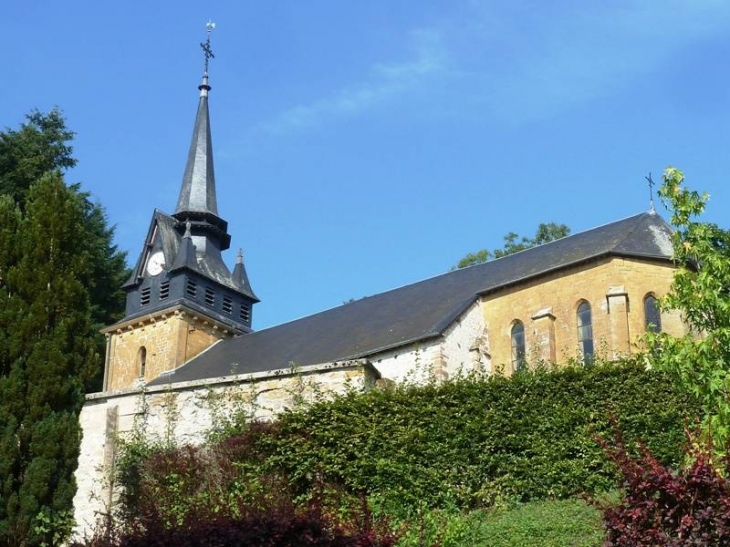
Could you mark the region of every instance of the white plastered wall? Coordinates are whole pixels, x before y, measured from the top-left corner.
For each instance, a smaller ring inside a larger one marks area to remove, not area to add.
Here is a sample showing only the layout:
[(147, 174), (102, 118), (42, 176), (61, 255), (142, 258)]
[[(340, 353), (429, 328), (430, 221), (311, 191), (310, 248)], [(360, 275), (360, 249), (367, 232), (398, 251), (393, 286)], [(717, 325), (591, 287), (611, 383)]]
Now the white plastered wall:
[(449, 326), (441, 336), (421, 341), (369, 356), (368, 361), (372, 364), (382, 377), (398, 383), (405, 383), (423, 384), (433, 379), (441, 380), (469, 373), (473, 371), (491, 372), (488, 350), (488, 343), (480, 300), (478, 299)]
[(170, 440), (177, 444), (200, 444), (212, 427), (221, 423), (234, 412), (243, 412), (247, 417), (266, 420), (298, 404), (354, 389), (366, 389), (373, 384), (375, 374), (371, 367), (359, 362), (346, 362), (227, 377), (204, 381), (186, 382), (144, 389), (140, 388), (89, 395), (80, 416), (83, 433), (80, 449), (79, 464), (76, 472), (77, 492), (74, 500), (75, 536), (82, 539), (85, 534), (91, 534), (94, 528), (109, 511), (113, 498), (110, 473), (117, 450), (118, 439), (128, 438), (135, 432), (139, 432), (149, 439)]

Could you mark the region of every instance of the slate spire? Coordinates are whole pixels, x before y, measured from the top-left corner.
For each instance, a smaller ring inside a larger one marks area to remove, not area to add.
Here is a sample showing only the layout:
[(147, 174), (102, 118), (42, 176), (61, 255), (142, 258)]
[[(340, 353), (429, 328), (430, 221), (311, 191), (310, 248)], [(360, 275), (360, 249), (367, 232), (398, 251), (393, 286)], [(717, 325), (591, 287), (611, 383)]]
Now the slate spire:
[(202, 82), (199, 87), (200, 96), (191, 143), (175, 214), (187, 212), (206, 213), (218, 216), (215, 186), (215, 179), (208, 102), (208, 93), (211, 88), (208, 83), (208, 74), (204, 73)]
[(227, 233), (227, 224), (218, 214), (208, 99), (210, 89), (208, 72), (209, 60), (214, 57), (210, 44), (210, 32), (214, 27), (211, 22), (208, 26), (207, 41), (201, 44), (205, 57), (205, 68), (199, 88), (199, 101), (194, 125), (192, 138), (177, 204), (173, 217), (180, 222), (181, 229), (188, 222), (192, 222), (192, 232), (193, 240), (199, 256), (215, 254), (229, 247), (230, 237)]

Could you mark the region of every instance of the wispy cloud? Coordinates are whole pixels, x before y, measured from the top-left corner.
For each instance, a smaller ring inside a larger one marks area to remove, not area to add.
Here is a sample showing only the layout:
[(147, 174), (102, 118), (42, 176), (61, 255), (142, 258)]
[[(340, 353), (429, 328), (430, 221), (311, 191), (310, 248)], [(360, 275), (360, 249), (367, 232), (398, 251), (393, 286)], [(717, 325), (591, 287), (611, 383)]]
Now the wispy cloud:
[(723, 0), (629, 0), (619, 3), (591, 3), (560, 1), (541, 3), (530, 0), (514, 0), (502, 3), (474, 1), (447, 15), (436, 25), (407, 33), (412, 55), (406, 61), (377, 63), (369, 67), (361, 80), (331, 91), (318, 100), (293, 106), (258, 125), (255, 132), (283, 134), (310, 129), (336, 120), (365, 114), (388, 102), (416, 96), (432, 106), (422, 110), (429, 115), (480, 117), (511, 124), (518, 124), (555, 115), (575, 106), (630, 88), (636, 79), (668, 65), (676, 53), (700, 41), (725, 32), (730, 19), (730, 4)]
[(401, 63), (377, 63), (370, 68), (368, 77), (354, 85), (350, 85), (334, 91), (328, 96), (313, 103), (296, 105), (261, 125), (261, 129), (269, 133), (279, 134), (316, 125), (333, 117), (341, 117), (357, 115), (393, 98), (413, 90), (429, 78), (448, 69), (448, 57), (439, 33), (433, 30), (422, 29), (409, 33), (414, 57)]
[[(662, 2), (637, 0), (619, 4), (583, 3), (549, 4), (539, 9), (531, 2), (515, 2), (507, 13), (474, 5), (479, 14), (470, 30), (472, 41), (471, 47), (482, 51), (482, 57), (472, 65), (472, 88), (480, 91), (478, 101), (484, 109), (499, 117), (517, 122), (551, 115), (571, 105), (582, 103), (629, 87), (636, 78), (670, 64), (673, 55), (696, 42), (725, 31), (730, 18), (730, 5), (719, 1), (669, 0)], [(488, 54), (489, 50), (507, 52), (509, 63), (501, 62)]]

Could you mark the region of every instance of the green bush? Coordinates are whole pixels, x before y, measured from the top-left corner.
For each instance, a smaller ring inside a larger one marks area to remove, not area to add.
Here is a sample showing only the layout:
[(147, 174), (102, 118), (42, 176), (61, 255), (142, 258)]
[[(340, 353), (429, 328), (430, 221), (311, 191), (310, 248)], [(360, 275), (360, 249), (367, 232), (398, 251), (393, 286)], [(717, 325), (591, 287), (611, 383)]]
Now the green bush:
[(516, 506), (508, 510), (498, 510), (487, 514), (478, 521), (473, 513), (469, 518), (473, 524), (470, 533), (472, 540), (468, 543), (454, 544), (454, 546), (485, 547), (562, 547), (566, 546), (581, 547), (598, 547), (603, 545), (604, 531), (599, 510), (578, 499), (541, 501)]

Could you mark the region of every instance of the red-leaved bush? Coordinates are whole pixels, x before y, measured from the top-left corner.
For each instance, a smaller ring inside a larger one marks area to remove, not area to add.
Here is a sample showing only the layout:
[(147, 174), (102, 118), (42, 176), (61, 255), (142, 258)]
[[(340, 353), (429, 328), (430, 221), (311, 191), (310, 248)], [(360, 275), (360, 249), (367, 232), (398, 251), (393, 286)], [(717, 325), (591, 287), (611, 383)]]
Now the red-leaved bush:
[(713, 465), (710, 449), (694, 449), (691, 454), (693, 463), (680, 471), (673, 471), (657, 461), (646, 448), (642, 446), (640, 456), (631, 455), (622, 436), (616, 432), (613, 442), (600, 441), (622, 475), (621, 485), (625, 492), (625, 496), (618, 505), (603, 507), (604, 521), (607, 530), (606, 545), (621, 547), (664, 546), (730, 546), (730, 483)]
[(190, 520), (171, 526), (164, 526), (160, 523), (149, 523), (149, 528), (136, 528), (123, 531), (107, 530), (100, 532), (90, 540), (76, 546), (96, 547), (235, 547), (391, 547), (397, 542), (393, 535), (366, 528), (354, 531), (333, 524), (316, 511), (288, 511), (281, 508), (270, 507), (265, 510), (248, 512), (238, 516), (213, 516), (200, 520)]
[(392, 547), (398, 538), (389, 531), (388, 522), (375, 522), (364, 495), (356, 495), (338, 486), (319, 483), (306, 497), (295, 491), (281, 472), (263, 473), (251, 459), (253, 445), (270, 426), (254, 424), (240, 436), (202, 447), (189, 446), (146, 453), (131, 459), (125, 473), (123, 508), (85, 543), (76, 543), (73, 547), (140, 547), (144, 546), (207, 547), (247, 546), (252, 547)]

